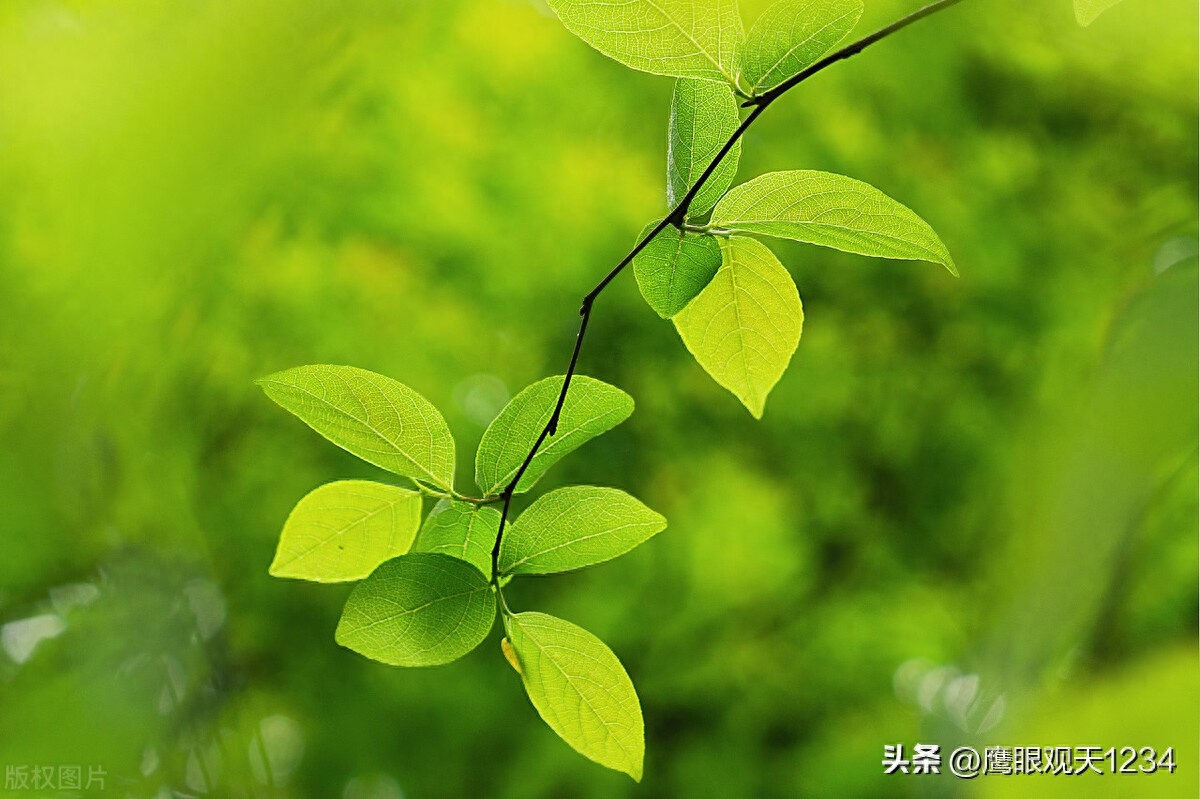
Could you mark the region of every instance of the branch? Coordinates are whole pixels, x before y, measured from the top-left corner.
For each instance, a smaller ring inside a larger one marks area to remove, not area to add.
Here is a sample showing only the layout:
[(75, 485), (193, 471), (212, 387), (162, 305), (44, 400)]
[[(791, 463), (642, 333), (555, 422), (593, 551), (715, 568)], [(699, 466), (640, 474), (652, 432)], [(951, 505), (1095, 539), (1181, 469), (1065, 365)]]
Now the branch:
[(583, 298), (579, 312), (581, 319), (574, 346), (562, 386), (554, 410), (516, 474), (501, 494), (504, 503), (498, 532), (492, 553), (492, 582), (498, 580), (498, 559), (512, 497), (521, 479), (547, 437), (554, 435), (577, 364), (594, 302), (604, 290), (656, 236), (670, 225), (683, 230), (689, 205), (722, 160), (769, 105), (791, 89), (833, 64), (856, 55), (869, 46), (926, 17), (957, 4), (963, 0), (937, 0), (857, 41), (830, 54), (769, 91), (746, 100), (742, 105), (752, 109), (690, 188), (663, 220), (653, 227), (610, 272)]

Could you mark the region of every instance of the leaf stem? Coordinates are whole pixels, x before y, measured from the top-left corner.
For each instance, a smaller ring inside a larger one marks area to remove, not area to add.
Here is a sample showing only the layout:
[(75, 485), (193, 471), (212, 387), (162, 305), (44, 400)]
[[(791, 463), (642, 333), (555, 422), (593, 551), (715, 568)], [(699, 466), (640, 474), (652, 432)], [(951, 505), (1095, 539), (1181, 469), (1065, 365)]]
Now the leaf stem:
[(451, 499), (476, 505), (482, 505), (497, 501), (500, 498), (477, 498), (461, 494), (452, 488), (445, 491), (434, 488), (427, 485), (416, 479), (412, 479), (413, 484), (417, 491), (423, 495), (441, 499)]
[[(751, 109), (692, 186), (666, 216), (638, 241), (630, 251), (583, 298), (579, 312), (581, 320), (564, 380), (554, 410), (522, 464), (500, 496), (504, 503), (498, 532), (492, 553), (492, 583), (503, 600), (499, 587), (498, 558), (512, 498), (521, 479), (547, 437), (554, 435), (578, 361), (582, 345), (595, 301), (606, 288), (661, 231), (671, 224), (682, 231), (687, 227), (687, 211), (692, 201), (726, 155), (764, 111), (778, 98), (793, 88), (829, 66), (859, 53), (867, 47), (916, 22), (937, 12), (958, 4), (963, 0), (936, 0), (863, 38), (834, 52), (765, 93), (747, 99), (742, 105)], [(734, 90), (744, 95), (734, 80)]]
[(417, 491), (423, 495), (438, 498), (452, 498), (452, 493), (447, 492), (435, 489), (413, 478), (412, 482)]
[(495, 582), (495, 587), (496, 593), (499, 600), (501, 612), (503, 616), (510, 616), (514, 615), (507, 604), (503, 591), (498, 582)]

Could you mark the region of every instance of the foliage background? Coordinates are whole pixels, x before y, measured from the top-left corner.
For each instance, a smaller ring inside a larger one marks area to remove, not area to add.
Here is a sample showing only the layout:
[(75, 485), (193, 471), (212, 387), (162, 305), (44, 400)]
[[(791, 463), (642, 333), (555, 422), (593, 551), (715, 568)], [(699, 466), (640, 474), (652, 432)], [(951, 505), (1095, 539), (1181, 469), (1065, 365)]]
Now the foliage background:
[[(578, 758), (539, 721), (492, 638), (465, 660), (435, 670), (390, 670), (334, 646), (331, 635), (348, 589), (267, 578), (281, 521), (298, 497), (328, 479), (381, 475), (313, 435), (261, 396), (252, 379), (298, 363), (352, 363), (411, 384), (443, 409), (459, 442), (461, 482), (470, 481), (469, 451), (507, 396), (566, 362), (578, 300), (664, 206), (665, 124), (671, 81), (629, 72), (575, 41), (539, 3), (514, 0), (353, 0), (296, 4), (273, 0), (11, 0), (0, 6), (0, 732), (0, 764), (101, 764), (115, 796), (377, 797), (1100, 795), (1195, 796), (1197, 773), (1197, 7), (1187, 0), (1127, 1), (1081, 31), (1068, 3), (968, 2), (820, 75), (774, 107), (747, 137), (741, 179), (773, 169), (817, 168), (863, 178), (914, 208), (943, 235), (964, 275), (781, 243), (808, 316), (800, 349), (758, 423), (703, 374), (625, 275), (599, 300), (581, 369), (630, 391), (639, 404), (632, 420), (566, 461), (546, 479), (622, 486), (668, 517), (671, 527), (632, 555), (584, 573), (524, 582), (512, 599), (577, 622), (611, 643), (638, 685), (648, 725), (646, 777), (640, 786)], [(882, 776), (883, 743), (1176, 746), (1179, 772), (1155, 777), (946, 780)], [(913, 7), (911, 2), (871, 0), (861, 32)], [(747, 24), (766, 2), (743, 0)]]

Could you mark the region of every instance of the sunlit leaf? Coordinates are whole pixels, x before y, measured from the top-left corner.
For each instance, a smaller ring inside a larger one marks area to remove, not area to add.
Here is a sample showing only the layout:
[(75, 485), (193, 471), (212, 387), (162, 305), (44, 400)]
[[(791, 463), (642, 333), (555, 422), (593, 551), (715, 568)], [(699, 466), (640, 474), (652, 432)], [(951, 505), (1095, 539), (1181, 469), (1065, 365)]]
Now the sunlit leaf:
[[(674, 88), (668, 127), (668, 206), (673, 208), (686, 194), (713, 160), (740, 123), (738, 105), (730, 85), (701, 80), (679, 79)], [(688, 216), (699, 216), (708, 212), (733, 183), (742, 146), (739, 139), (698, 191), (688, 206)]]
[(440, 553), (412, 553), (384, 562), (366, 579), (358, 584), (347, 601), (336, 631), (337, 643), (374, 660), (396, 666), (432, 666), (450, 662), (470, 652), (486, 637), (494, 621), (495, 597), (488, 580), (477, 568), (462, 560)]
[(751, 27), (739, 56), (743, 79), (748, 82), (751, 94), (758, 94), (774, 87), (812, 65), (846, 37), (858, 22), (863, 10), (862, 0), (781, 0), (768, 8)]
[(501, 515), (499, 511), (491, 507), (482, 507), (456, 500), (442, 499), (433, 509), (422, 527), (413, 548), (417, 552), (437, 552), (461, 559), (473, 565), (486, 575), (490, 575), (492, 569), (491, 554), (498, 533)]
[(332, 442), (368, 462), (397, 474), (425, 481), (446, 489), (452, 486), (455, 463), (455, 444), (443, 417), (431, 403), (412, 389), (390, 378), (355, 367), (331, 365), (313, 365), (298, 367), (270, 375), (257, 381), (269, 397)]
[[(476, 455), (476, 482), (486, 496), (495, 496), (511, 482), (553, 412), (564, 378), (559, 376), (544, 379), (527, 387), (512, 399), (485, 431)], [(633, 412), (634, 402), (630, 396), (616, 387), (587, 376), (575, 375), (572, 380), (559, 421), (556, 434), (546, 439), (516, 488), (518, 493), (530, 489), (547, 469), (568, 453), (626, 419)]]
[(866, 183), (836, 174), (806, 170), (769, 173), (735, 187), (719, 201), (713, 212), (710, 224), (721, 229), (780, 237), (865, 255), (889, 258), (923, 260), (941, 264), (957, 276), (956, 269), (946, 247), (931, 227), (912, 211)]
[(768, 394), (785, 370), (800, 340), (803, 317), (800, 297), (788, 272), (765, 246), (756, 240), (735, 236), (722, 241), (723, 263), (713, 281), (673, 320), (686, 346), (703, 368), (721, 385), (736, 395), (757, 419), (761, 417)]
[(324, 582), (357, 580), (367, 576), (382, 562), (407, 552), (419, 527), (422, 505), (420, 493), (371, 481), (347, 480), (326, 484), (312, 491), (297, 504), (286, 521), (275, 557), (269, 570), (272, 575)]
[(598, 51), (634, 69), (657, 74), (734, 82), (736, 50), (743, 37), (743, 28), (735, 0), (547, 0), (566, 28)]
[(623, 491), (611, 488), (586, 486), (572, 486), (551, 491), (539, 498), (514, 521), (503, 539), (499, 556), (499, 570), (506, 574), (545, 574), (571, 570), (612, 559), (632, 549), (666, 527), (666, 519)]
[(641, 708), (633, 684), (617, 658), (605, 644), (582, 628), (547, 614), (527, 612), (504, 616), (506, 631), (519, 663), (518, 670), (532, 703), (546, 723), (564, 740), (581, 754), (609, 768), (624, 772), (640, 782), (644, 753), (644, 738)]
[[(633, 260), (633, 269), (641, 293), (652, 309), (663, 318), (669, 318), (677, 313), (709, 283), (721, 265), (721, 250), (717, 239), (711, 236), (684, 232), (668, 224)], [(655, 225), (651, 223), (640, 235), (645, 236)]]
[(1074, 0), (1075, 15), (1080, 26), (1088, 26), (1105, 11), (1120, 2), (1122, 0)]

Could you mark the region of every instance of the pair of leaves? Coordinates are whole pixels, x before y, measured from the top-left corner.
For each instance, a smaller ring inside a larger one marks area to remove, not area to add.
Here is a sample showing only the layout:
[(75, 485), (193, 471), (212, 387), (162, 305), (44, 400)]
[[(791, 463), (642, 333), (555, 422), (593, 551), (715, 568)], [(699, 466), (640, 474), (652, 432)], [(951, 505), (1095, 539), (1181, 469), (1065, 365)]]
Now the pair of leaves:
[(862, 13), (861, 0), (783, 0), (768, 8), (746, 35), (735, 0), (625, 0), (616, 3), (603, 0), (549, 0), (550, 5), (567, 29), (600, 52), (629, 67), (649, 73), (721, 83), (737, 87), (741, 78), (748, 82), (750, 95), (769, 90), (816, 61), (849, 34)]
[(761, 417), (767, 395), (786, 369), (800, 339), (803, 317), (801, 301), (790, 275), (765, 245), (739, 234), (753, 234), (783, 238), (869, 256), (932, 261), (958, 274), (948, 251), (933, 229), (909, 209), (868, 184), (844, 176), (808, 170), (769, 173), (733, 188), (715, 203), (707, 229), (721, 233), (720, 237), (667, 227), (634, 259), (634, 272), (645, 300), (661, 317), (672, 318), (687, 348), (717, 383), (734, 393), (756, 418)]
[[(387, 470), (452, 492), (455, 463), (455, 443), (441, 413), (423, 396), (395, 380), (359, 368), (333, 365), (311, 365), (285, 370), (257, 381), (269, 397), (335, 444), (366, 461)], [(551, 415), (565, 378), (552, 376), (533, 384), (518, 394), (487, 428), (476, 455), (476, 478), (486, 497), (495, 496), (512, 480)], [(615, 426), (631, 414), (635, 403), (625, 392), (601, 381), (579, 374), (573, 380), (560, 417), (557, 433), (539, 450), (517, 486), (518, 493), (530, 489), (549, 467), (585, 442)]]
[[(518, 671), (533, 705), (549, 726), (580, 754), (640, 780), (644, 754), (643, 724), (640, 704), (631, 680), (615, 655), (604, 643), (580, 627), (540, 612), (504, 614), (506, 655)], [(395, 666), (415, 667), (440, 665), (462, 657), (483, 642), (493, 625), (496, 609), (493, 589), (480, 570), (467, 561), (439, 552), (417, 552), (386, 561), (367, 579), (357, 585), (348, 600), (335, 636), (338, 643), (370, 658)], [(548, 548), (513, 561), (514, 571), (536, 574), (538, 569), (555, 570), (556, 549)]]

